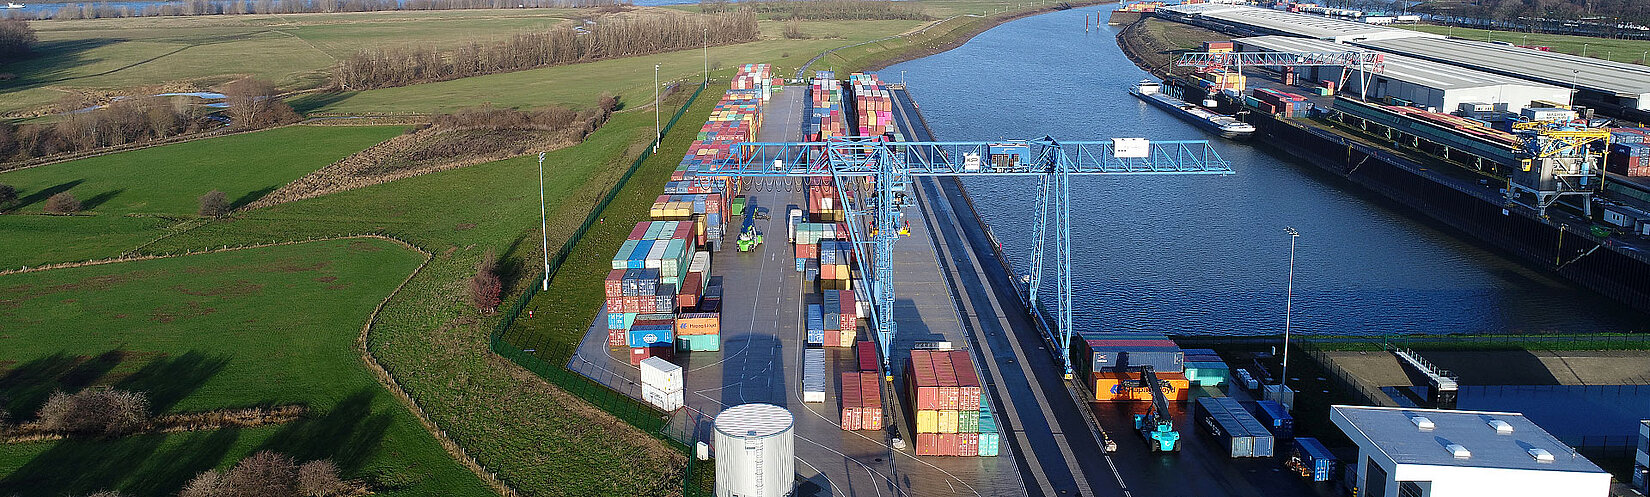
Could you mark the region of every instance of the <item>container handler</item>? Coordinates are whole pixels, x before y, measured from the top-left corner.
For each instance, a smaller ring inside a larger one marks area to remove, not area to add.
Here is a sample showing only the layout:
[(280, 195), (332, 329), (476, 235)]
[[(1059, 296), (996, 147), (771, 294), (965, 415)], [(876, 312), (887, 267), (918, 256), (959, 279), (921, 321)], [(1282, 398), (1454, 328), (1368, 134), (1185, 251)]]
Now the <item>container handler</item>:
[(763, 235), (754, 227), (754, 213), (755, 209), (741, 209), (744, 212), (741, 230), (737, 240), (737, 248), (739, 252), (748, 252), (763, 242)]
[(1180, 448), (1180, 434), (1175, 430), (1168, 409), (1168, 402), (1152, 367), (1148, 366), (1140, 366), (1140, 386), (1146, 388), (1152, 395), (1151, 409), (1148, 414), (1138, 414), (1134, 416), (1135, 427), (1144, 439), (1152, 452), (1178, 452)]

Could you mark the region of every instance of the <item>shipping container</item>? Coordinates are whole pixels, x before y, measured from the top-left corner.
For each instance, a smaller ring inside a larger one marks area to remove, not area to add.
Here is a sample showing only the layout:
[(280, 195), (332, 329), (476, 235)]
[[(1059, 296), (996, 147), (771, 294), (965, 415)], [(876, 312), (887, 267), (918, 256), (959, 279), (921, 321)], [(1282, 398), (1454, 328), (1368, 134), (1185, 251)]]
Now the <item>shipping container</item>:
[(1289, 457), (1285, 464), (1303, 477), (1316, 482), (1324, 482), (1332, 480), (1337, 461), (1330, 451), (1320, 442), (1316, 438), (1306, 437), (1294, 438)]
[(663, 392), (679, 391), (683, 389), (683, 368), (662, 358), (650, 357), (639, 361), (640, 377), (642, 385), (651, 387)]
[[(1097, 372), (1090, 374), (1096, 401), (1107, 402), (1148, 401), (1152, 400), (1149, 390), (1141, 383), (1141, 374), (1136, 372)], [(1168, 401), (1186, 401), (1190, 394), (1190, 384), (1184, 375), (1179, 373), (1154, 373), (1157, 377), (1163, 394)]]
[[(664, 411), (669, 412), (682, 408), (685, 404), (685, 392), (680, 389), (671, 391), (663, 390), (649, 385), (643, 384), (641, 389), (643, 400), (655, 406)], [(651, 356), (648, 360), (657, 359)]]
[(1099, 371), (1125, 371), (1142, 366), (1149, 366), (1158, 372), (1178, 373), (1183, 371), (1184, 355), (1181, 349), (1165, 335), (1150, 333), (1106, 333), (1082, 332), (1072, 338), (1073, 363), (1082, 375)]
[(1238, 401), (1229, 397), (1200, 397), (1195, 400), (1194, 418), (1203, 431), (1214, 437), (1220, 442), (1221, 450), (1231, 457), (1269, 457), (1273, 455), (1273, 437)]
[(1293, 418), (1281, 403), (1269, 400), (1260, 400), (1255, 403), (1256, 408), (1253, 413), (1257, 419), (1262, 423), (1275, 438), (1282, 440), (1287, 440), (1293, 438)]
[(803, 402), (817, 403), (825, 401), (828, 379), (826, 370), (825, 351), (821, 349), (809, 348), (804, 350), (802, 384), (802, 396)]

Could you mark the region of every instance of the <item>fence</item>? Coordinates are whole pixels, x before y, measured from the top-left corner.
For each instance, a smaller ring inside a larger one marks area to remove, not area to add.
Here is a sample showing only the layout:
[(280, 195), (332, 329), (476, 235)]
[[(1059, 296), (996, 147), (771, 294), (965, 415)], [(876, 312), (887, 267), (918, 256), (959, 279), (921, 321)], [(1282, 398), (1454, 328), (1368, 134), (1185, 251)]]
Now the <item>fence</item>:
[[(1635, 350), (1650, 349), (1650, 334), (1601, 333), (1596, 334), (1490, 335), (1464, 335), (1448, 334), (1426, 335), (1338, 335), (1325, 334), (1297, 335), (1292, 339), (1302, 343), (1311, 342), (1323, 350), (1356, 350), (1375, 351), (1390, 348), (1403, 348), (1427, 350), (1500, 350), (1517, 349), (1540, 350)], [(1182, 347), (1193, 347), (1217, 345), (1275, 345), (1281, 343), (1281, 335), (1263, 335), (1259, 336), (1173, 336)]]
[[(691, 497), (709, 494), (708, 490), (696, 484), (695, 479), (697, 461), (692, 443), (683, 443), (679, 431), (669, 429), (671, 419), (662, 412), (602, 383), (526, 352), (504, 339), (504, 334), (540, 289), (540, 285), (528, 285), (527, 289), (502, 315), (491, 335), (489, 346), (493, 352), (534, 373), (547, 381), (644, 432), (674, 443), (687, 457), (688, 462), (683, 481), (683, 495)], [(535, 276), (531, 281), (540, 281), (554, 277), (581, 239), (600, 218), (602, 213), (652, 154), (653, 150), (708, 86), (707, 81), (699, 87), (661, 129), (658, 135), (586, 216), (585, 220), (551, 257), (546, 273)], [(548, 357), (568, 357), (574, 350), (563, 345)]]
[(1396, 406), (1395, 402), (1387, 395), (1380, 391), (1378, 387), (1366, 385), (1363, 381), (1341, 367), (1312, 341), (1300, 341), (1298, 347), (1305, 352), (1320, 368), (1331, 376), (1343, 388), (1354, 395), (1359, 404), (1381, 406)]

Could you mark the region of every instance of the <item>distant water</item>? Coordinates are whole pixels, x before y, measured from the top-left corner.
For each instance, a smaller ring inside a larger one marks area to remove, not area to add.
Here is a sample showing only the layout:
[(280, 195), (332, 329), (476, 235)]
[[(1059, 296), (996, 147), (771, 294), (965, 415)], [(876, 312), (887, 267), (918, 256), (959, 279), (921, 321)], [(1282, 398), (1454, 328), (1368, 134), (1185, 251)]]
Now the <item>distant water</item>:
[[(1006, 23), (951, 51), (881, 70), (884, 80), (906, 81), (939, 140), (1053, 137), (1068, 140), (1132, 137), (1212, 140), (1239, 173), (1228, 177), (1088, 177), (1073, 180), (1075, 318), (1081, 329), (1160, 332), (1195, 335), (1250, 335), (1282, 332), (1289, 258), (1288, 225), (1300, 230), (1295, 279), (1294, 330), (1307, 333), (1384, 334), (1598, 332), (1645, 331), (1650, 318), (1560, 279), (1535, 271), (1429, 224), (1312, 166), (1288, 162), (1246, 145), (1223, 141), (1130, 96), (1126, 89), (1146, 76), (1122, 54), (1115, 41), (1116, 27), (1084, 28), (1084, 16), (1107, 18), (1109, 5), (1039, 15)], [(973, 179), (966, 182), (986, 219), (1023, 273), (1029, 265), (1036, 184), (1028, 179)]]

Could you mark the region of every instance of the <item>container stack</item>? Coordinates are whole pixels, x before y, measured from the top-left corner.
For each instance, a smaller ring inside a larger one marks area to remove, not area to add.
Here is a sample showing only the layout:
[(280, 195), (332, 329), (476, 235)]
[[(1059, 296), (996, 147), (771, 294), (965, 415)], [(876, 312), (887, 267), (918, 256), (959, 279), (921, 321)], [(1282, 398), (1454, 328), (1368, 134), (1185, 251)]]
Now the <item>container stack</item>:
[(743, 64), (736, 73), (731, 84), (733, 90), (754, 90), (759, 92), (761, 100), (766, 101), (770, 99), (775, 79), (771, 77), (771, 66), (767, 64)]
[(841, 373), (842, 400), (842, 409), (840, 421), (841, 428), (846, 431), (856, 431), (860, 430), (873, 431), (882, 429), (883, 410), (882, 406), (880, 377), (876, 372), (853, 371)]
[(639, 366), (642, 361), (649, 358), (660, 358), (667, 360), (674, 359), (674, 314), (639, 314), (627, 333), (627, 343), (630, 348), (630, 363)]
[(1195, 416), (1199, 424), (1220, 441), (1221, 450), (1231, 457), (1270, 457), (1274, 455), (1274, 439), (1271, 433), (1236, 400), (1229, 397), (1199, 397), (1195, 403)]
[(1234, 47), (1233, 41), (1204, 41), (1202, 48), (1204, 52), (1215, 53), (1229, 53), (1233, 51)]
[(1610, 152), (1606, 158), (1606, 171), (1627, 176), (1639, 177), (1650, 176), (1650, 143), (1611, 143)]
[(876, 74), (855, 73), (850, 75), (849, 87), (854, 97), (855, 107), (853, 128), (858, 136), (874, 136), (895, 130), (892, 120), (892, 98)]
[(821, 306), (823, 315), (824, 341), (825, 346), (846, 348), (854, 346), (857, 335), (857, 306), (854, 291), (829, 289), (822, 291), (823, 302)]
[(1250, 106), (1268, 114), (1279, 115), (1289, 118), (1305, 118), (1314, 105), (1305, 97), (1294, 93), (1280, 91), (1267, 88), (1255, 88), (1250, 97), (1245, 97), (1245, 103)]
[(696, 245), (703, 247), (708, 245), (709, 240), (721, 238), (724, 233), (724, 225), (728, 222), (725, 196), (719, 193), (701, 193), (699, 194), (666, 194), (658, 196), (650, 210), (650, 218), (657, 221), (676, 221), (692, 223), (692, 231)]
[(1198, 80), (1201, 87), (1213, 93), (1217, 93), (1227, 89), (1236, 92), (1242, 92), (1246, 85), (1246, 76), (1234, 72), (1218, 71), (1201, 76)]
[[(906, 371), (907, 390), (911, 397), (910, 402), (917, 435), (915, 446), (917, 455), (946, 456), (981, 456), (981, 412), (990, 413), (983, 407), (980, 384), (968, 351), (947, 351), (913, 350)], [(994, 419), (990, 427), (995, 428)]]
[(833, 71), (817, 71), (815, 78), (811, 80), (810, 90), (811, 112), (807, 127), (808, 141), (823, 141), (832, 137), (846, 136), (846, 129), (841, 82), (836, 80)]
[(810, 221), (821, 223), (838, 223), (846, 221), (846, 214), (845, 207), (835, 186), (828, 183), (829, 178), (810, 178), (810, 182), (817, 182), (809, 187), (807, 212)]
[[(850, 241), (837, 239), (821, 239), (818, 244), (818, 260), (820, 271), (818, 285), (823, 290), (850, 290), (851, 268), (853, 259), (852, 252), (852, 245)], [(852, 303), (851, 295), (848, 302)]]
[(982, 391), (980, 405), (978, 411), (978, 429), (979, 443), (976, 455), (983, 457), (993, 457), (999, 455), (1000, 443), (1000, 436), (998, 426), (990, 409), (987, 395)]
[(684, 404), (684, 385), (682, 368), (662, 358), (650, 357), (639, 362), (641, 387), (644, 400), (667, 412), (681, 408)]
[(1098, 332), (1084, 331), (1073, 337), (1071, 362), (1076, 366), (1077, 372), (1092, 383), (1096, 401), (1151, 401), (1151, 392), (1142, 385), (1139, 367), (1148, 366), (1153, 369), (1164, 394), (1171, 400), (1183, 401), (1188, 398), (1190, 384), (1184, 373), (1184, 352), (1165, 335), (1153, 333), (1119, 332)]
[(1211, 349), (1185, 349), (1184, 354), (1184, 373), (1191, 386), (1220, 386), (1230, 381), (1230, 369), (1218, 355)]

